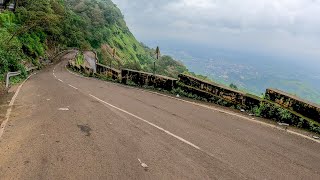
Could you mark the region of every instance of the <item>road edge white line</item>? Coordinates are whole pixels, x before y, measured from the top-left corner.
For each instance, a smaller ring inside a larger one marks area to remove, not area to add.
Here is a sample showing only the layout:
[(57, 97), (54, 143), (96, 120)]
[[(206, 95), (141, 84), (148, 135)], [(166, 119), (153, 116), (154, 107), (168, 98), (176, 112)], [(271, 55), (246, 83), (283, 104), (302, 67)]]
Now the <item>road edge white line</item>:
[(24, 84), (33, 74), (31, 74), (31, 75), (27, 77), (28, 78), (24, 80), (19, 86), (17, 90), (11, 100), (9, 104), (9, 108), (7, 110), (6, 117), (5, 115), (5, 120), (1, 123), (0, 134), (0, 138), (1, 138), (3, 134), (7, 123), (8, 123), (12, 110), (12, 108), (17, 97), (21, 89)]
[[(226, 111), (216, 108), (212, 107), (202, 104), (185, 100), (176, 98), (171, 96), (166, 95), (159, 93), (146, 90), (140, 90), (143, 92), (147, 92), (161, 96), (167, 97), (173, 99), (183, 102), (191, 104), (212, 110), (223, 113), (233, 116), (235, 116), (249, 121), (252, 122), (266, 126), (282, 130), (282, 128), (278, 127), (275, 125), (267, 123), (253, 119), (247, 117), (239, 114)], [(286, 132), (311, 140), (315, 142), (320, 143), (320, 141), (306, 135), (290, 130), (286, 130)]]
[(79, 89), (69, 84), (67, 85), (71, 87), (74, 89), (78, 90)]
[(146, 120), (142, 118), (127, 111), (113, 105), (102, 100), (98, 98), (93, 95), (89, 94), (89, 96), (90, 96), (101, 103), (102, 103), (120, 111), (124, 113), (142, 121), (159, 130), (175, 138), (188, 145), (193, 147), (194, 148), (198, 150), (201, 150), (200, 147), (199, 147), (192, 143), (188, 141), (181, 137), (174, 134), (169, 131), (166, 130), (161, 127)]
[[(145, 92), (158, 95), (161, 96), (173, 99), (183, 102), (191, 104), (197, 106), (212, 110), (217, 111), (221, 113), (225, 113), (225, 114), (238, 117), (249, 121), (255, 123), (260, 124), (265, 126), (282, 130), (282, 128), (278, 127), (275, 125), (268, 123), (263, 122), (256, 120), (254, 120), (245, 116), (239, 114), (226, 111), (216, 108), (202, 104), (185, 100), (174, 97), (167, 95), (155, 92), (149, 90), (145, 90), (138, 88), (133, 87), (120, 84), (115, 84), (125, 87), (130, 87), (130, 88), (138, 90), (142, 92)], [(314, 142), (320, 143), (320, 140), (317, 140), (311, 137), (300, 133), (295, 131), (290, 130), (286, 130), (288, 133), (299, 136), (303, 138), (308, 139)], [(91, 78), (85, 77), (72, 72), (68, 69), (66, 68), (68, 72), (76, 76), (87, 79), (93, 79)], [(110, 82), (104, 82), (107, 83), (112, 83)]]

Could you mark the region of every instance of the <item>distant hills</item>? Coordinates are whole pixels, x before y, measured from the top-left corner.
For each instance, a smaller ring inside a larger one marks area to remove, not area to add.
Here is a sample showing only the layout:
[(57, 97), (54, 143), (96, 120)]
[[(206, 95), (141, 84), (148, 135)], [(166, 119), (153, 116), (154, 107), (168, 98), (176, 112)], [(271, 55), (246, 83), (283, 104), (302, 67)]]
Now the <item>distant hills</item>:
[(239, 54), (229, 51), (216, 50), (216, 54), (212, 53), (209, 55), (200, 55), (203, 57), (196, 57), (184, 51), (173, 50), (169, 50), (165, 52), (176, 58), (183, 60), (184, 64), (192, 71), (207, 76), (215, 81), (228, 85), (232, 83), (236, 84), (241, 89), (259, 96), (265, 92), (266, 88), (276, 88), (298, 96), (313, 102), (320, 104), (320, 72), (308, 69), (305, 65), (294, 64), (293, 62), (287, 61), (284, 62), (272, 57), (265, 58), (250, 54)]

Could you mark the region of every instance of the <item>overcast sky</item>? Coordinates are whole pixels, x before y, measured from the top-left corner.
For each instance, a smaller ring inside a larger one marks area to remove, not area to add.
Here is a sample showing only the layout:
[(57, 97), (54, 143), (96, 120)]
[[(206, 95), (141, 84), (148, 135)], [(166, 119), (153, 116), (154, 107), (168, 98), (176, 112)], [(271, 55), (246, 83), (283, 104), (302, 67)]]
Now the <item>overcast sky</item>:
[(307, 59), (315, 63), (320, 66), (320, 0), (112, 0), (123, 12), (126, 21), (129, 27), (139, 41), (146, 42), (155, 42), (159, 41), (176, 42), (181, 42), (181, 46), (186, 43), (206, 46), (241, 51), (245, 51), (290, 57), (306, 60)]

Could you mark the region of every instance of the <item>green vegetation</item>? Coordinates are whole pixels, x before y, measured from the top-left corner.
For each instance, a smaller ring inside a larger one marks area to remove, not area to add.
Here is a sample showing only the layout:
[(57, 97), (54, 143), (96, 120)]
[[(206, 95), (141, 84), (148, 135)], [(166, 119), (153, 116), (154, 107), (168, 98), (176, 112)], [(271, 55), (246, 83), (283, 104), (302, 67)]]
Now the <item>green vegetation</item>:
[[(199, 75), (189, 72), (185, 66), (180, 62), (175, 60), (169, 56), (163, 56), (157, 59), (159, 49), (152, 49), (137, 41), (126, 25), (123, 16), (118, 8), (113, 4), (111, 0), (20, 0), (15, 13), (7, 11), (0, 13), (0, 81), (2, 81), (6, 72), (21, 70), (22, 76), (13, 80), (18, 82), (20, 78), (26, 77), (25, 67), (34, 65), (41, 66), (43, 60), (46, 60), (50, 51), (54, 49), (62, 49), (70, 47), (76, 47), (82, 50), (87, 50), (92, 49), (96, 50), (100, 59), (100, 63), (113, 66), (119, 68), (127, 68), (149, 72), (153, 72), (153, 62), (156, 61), (156, 73), (173, 77), (177, 77), (179, 73), (185, 73), (199, 78), (203, 80), (210, 81), (208, 77)], [(320, 132), (319, 124), (307, 119), (302, 118), (297, 118), (293, 113), (278, 106), (274, 106), (267, 103), (264, 103), (253, 109), (254, 113), (258, 116), (277, 120), (284, 122), (316, 132)], [(209, 96), (204, 93), (200, 95), (187, 91), (187, 87), (181, 86), (170, 93), (199, 100), (201, 100), (239, 109), (240, 107), (232, 103), (215, 96)], [(83, 54), (79, 53), (76, 59), (76, 64), (84, 64), (84, 59)], [(231, 84), (230, 87), (234, 89), (238, 89), (237, 85)], [(99, 78), (112, 79), (109, 77), (101, 76)]]
[[(246, 109), (249, 114), (250, 112), (252, 116), (260, 117), (270, 119), (277, 122), (287, 123), (289, 125), (301, 128), (320, 134), (320, 124), (317, 122), (301, 115), (295, 112), (285, 108), (275, 103), (268, 100), (267, 101), (268, 97), (264, 97), (264, 99), (260, 99), (259, 97), (252, 95), (245, 95), (258, 99), (261, 103), (255, 106), (253, 105), (246, 105), (232, 101), (217, 95), (201, 90), (197, 88), (188, 86), (178, 81), (176, 87), (170, 91), (168, 91), (160, 87), (157, 87), (145, 85), (141, 86), (132, 81), (133, 80), (128, 79), (126, 84), (130, 86), (134, 86), (155, 91), (160, 91), (164, 93), (169, 93), (175, 95), (173, 96), (191, 98), (191, 99), (217, 104), (223, 106), (228, 107), (239, 110)], [(121, 83), (121, 76), (114, 80), (111, 73), (103, 74), (95, 74), (83, 72), (82, 71), (71, 66), (70, 68), (80, 73), (85, 76), (94, 77), (102, 80), (111, 81), (117, 83)]]
[(76, 65), (83, 65), (85, 60), (84, 56), (82, 52), (81, 52), (77, 54), (76, 57), (75, 61)]
[(238, 87), (234, 84), (232, 83), (228, 86), (233, 89), (238, 90)]
[[(290, 110), (287, 109), (277, 104), (267, 100), (262, 100), (259, 106), (257, 106), (248, 111), (257, 117), (267, 118), (277, 122), (287, 123), (287, 124), (313, 132), (320, 134), (320, 125), (319, 123)], [(178, 87), (170, 92), (173, 94), (193, 99), (212, 103), (231, 108), (241, 110), (239, 109), (245, 108), (238, 104), (236, 104), (220, 97), (212, 95), (207, 95), (207, 93), (204, 93), (199, 90), (194, 90), (189, 88), (182, 83), (178, 83)]]
[(258, 107), (253, 108), (252, 112), (258, 117), (261, 117), (271, 119), (280, 122), (290, 124), (290, 125), (305, 129), (320, 134), (320, 124), (306, 117), (303, 117), (294, 112), (284, 108), (281, 106), (272, 102), (266, 100), (266, 101), (261, 102), (260, 106)]
[(4, 77), (4, 73), (8, 71), (15, 71), (22, 70), (22, 71), (25, 76), (24, 66), (23, 66), (25, 55), (21, 52), (22, 46), (22, 45), (18, 38), (14, 37), (12, 38), (10, 42), (9, 41), (12, 35), (10, 31), (15, 28), (15, 26), (14, 22), (16, 21), (13, 13), (7, 12), (8, 13), (4, 13), (0, 14), (0, 68), (0, 80), (5, 78)]
[[(80, 28), (84, 28), (85, 39), (82, 44), (87, 44), (87, 48), (91, 48), (96, 49), (100, 58), (102, 64), (110, 65), (119, 68), (127, 68), (149, 72), (153, 72), (153, 63), (156, 57), (156, 49), (151, 49), (137, 41), (126, 25), (123, 16), (118, 8), (113, 4), (111, 0), (66, 0), (67, 5), (75, 15), (81, 19), (85, 25)], [(156, 65), (157, 73), (170, 76), (175, 77), (180, 73), (187, 71), (186, 67), (181, 63), (174, 60), (170, 56), (165, 56), (160, 58)], [(117, 61), (113, 61), (112, 48), (116, 48), (116, 53)]]
[[(7, 11), (0, 14), (0, 80), (3, 80), (5, 72), (20, 70), (24, 72), (24, 66), (40, 65), (48, 56), (48, 52), (53, 49), (58, 49), (70, 47), (76, 47), (85, 50), (93, 49), (97, 51), (101, 61), (100, 63), (109, 65), (111, 63), (119, 68), (128, 68), (150, 72), (153, 72), (153, 63), (156, 57), (155, 50), (148, 47), (138, 42), (129, 30), (119, 9), (113, 4), (111, 0), (20, 0), (15, 13)], [(156, 63), (157, 73), (174, 77), (187, 70), (184, 65), (168, 56), (162, 56)], [(112, 52), (103, 49), (104, 46), (116, 48), (116, 53), (117, 61), (111, 61), (109, 57), (112, 57)]]

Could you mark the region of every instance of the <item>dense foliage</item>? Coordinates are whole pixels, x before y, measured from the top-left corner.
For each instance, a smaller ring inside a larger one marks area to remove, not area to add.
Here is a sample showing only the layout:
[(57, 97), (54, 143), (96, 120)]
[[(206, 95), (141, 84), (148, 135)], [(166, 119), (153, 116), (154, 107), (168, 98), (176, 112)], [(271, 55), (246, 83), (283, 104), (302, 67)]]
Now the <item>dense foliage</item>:
[[(58, 48), (77, 47), (81, 49), (93, 49), (97, 51), (102, 63), (109, 63), (106, 57), (110, 57), (110, 52), (101, 48), (105, 46), (117, 48), (117, 57), (118, 61), (112, 61), (112, 64), (121, 67), (130, 68), (152, 72), (155, 59), (155, 50), (149, 48), (136, 40), (128, 28), (120, 11), (111, 0), (20, 0), (15, 13), (7, 11), (0, 14), (0, 78), (2, 79), (5, 72), (10, 71), (23, 70), (25, 66), (33, 64), (39, 65), (42, 60), (47, 58), (48, 51)], [(188, 71), (184, 65), (168, 56), (163, 56), (156, 64), (157, 73), (176, 77), (178, 73)]]

